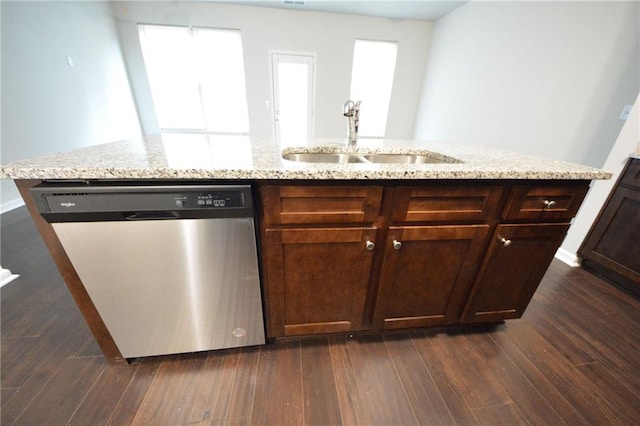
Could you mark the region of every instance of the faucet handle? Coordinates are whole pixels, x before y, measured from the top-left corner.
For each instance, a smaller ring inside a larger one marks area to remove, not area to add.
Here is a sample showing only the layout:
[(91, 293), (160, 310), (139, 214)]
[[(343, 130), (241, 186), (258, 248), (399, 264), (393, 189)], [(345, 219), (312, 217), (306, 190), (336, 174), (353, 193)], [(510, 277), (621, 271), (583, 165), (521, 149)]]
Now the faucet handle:
[(343, 108), (343, 114), (348, 117), (353, 116), (355, 104), (354, 103), (352, 100), (348, 100), (344, 103)]

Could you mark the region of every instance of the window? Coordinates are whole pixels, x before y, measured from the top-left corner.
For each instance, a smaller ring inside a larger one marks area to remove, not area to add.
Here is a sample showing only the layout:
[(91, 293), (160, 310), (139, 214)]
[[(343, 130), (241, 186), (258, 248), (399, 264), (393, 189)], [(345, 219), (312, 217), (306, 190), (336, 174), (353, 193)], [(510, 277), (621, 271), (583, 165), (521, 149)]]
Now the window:
[(354, 102), (361, 100), (360, 114), (359, 135), (373, 137), (384, 137), (385, 133), (390, 100), (391, 96), (397, 51), (397, 43), (393, 42), (361, 40), (355, 40), (350, 97)]
[(276, 139), (286, 146), (290, 146), (304, 144), (312, 138), (313, 128), (314, 82), (314, 64), (315, 60), (314, 55), (277, 53), (273, 52), (271, 56), (273, 81), (272, 85), (273, 97), (274, 126)]
[(239, 30), (230, 30), (144, 25), (139, 25), (139, 34), (146, 68), (158, 122), (161, 130), (193, 130), (220, 133), (246, 134), (249, 130), (249, 125), (241, 35)]

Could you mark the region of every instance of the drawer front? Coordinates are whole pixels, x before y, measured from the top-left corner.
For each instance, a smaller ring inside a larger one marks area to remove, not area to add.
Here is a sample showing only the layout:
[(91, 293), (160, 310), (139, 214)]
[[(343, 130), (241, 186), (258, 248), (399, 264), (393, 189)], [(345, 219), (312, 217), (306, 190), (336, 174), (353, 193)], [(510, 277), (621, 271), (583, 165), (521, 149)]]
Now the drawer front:
[(438, 186), (430, 187), (401, 187), (396, 190), (394, 209), (392, 215), (392, 222), (444, 222), (459, 221), (484, 222), (498, 215), (497, 211), (503, 191), (501, 186), (482, 186), (474, 187)]
[(588, 181), (578, 185), (515, 185), (512, 189), (503, 214), (503, 219), (510, 220), (539, 220), (568, 221), (575, 216), (589, 188)]
[(622, 184), (631, 186), (637, 189), (640, 189), (640, 159), (631, 159), (625, 172), (622, 178)]
[(371, 223), (379, 216), (383, 188), (379, 186), (302, 186), (292, 185), (290, 186), (265, 186), (260, 189), (263, 208), (263, 220), (268, 224), (301, 224), (356, 223)]

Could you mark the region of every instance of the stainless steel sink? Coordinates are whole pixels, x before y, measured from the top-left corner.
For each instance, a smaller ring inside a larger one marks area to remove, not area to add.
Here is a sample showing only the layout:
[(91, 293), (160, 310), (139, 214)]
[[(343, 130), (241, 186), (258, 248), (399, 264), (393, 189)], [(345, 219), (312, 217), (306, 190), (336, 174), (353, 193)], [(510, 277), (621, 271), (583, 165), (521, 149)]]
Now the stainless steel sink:
[(358, 163), (367, 162), (362, 159), (362, 156), (345, 153), (325, 153), (317, 152), (303, 153), (294, 152), (283, 154), (283, 158), (286, 160), (298, 162), (317, 163), (333, 163), (337, 164)]
[(375, 153), (373, 154), (367, 154), (362, 156), (369, 162), (374, 163), (387, 163), (410, 164), (427, 164), (429, 163), (434, 164), (452, 162), (441, 158), (424, 155), (410, 154), (382, 153)]
[(435, 156), (416, 154), (388, 153), (339, 153), (311, 152), (288, 152), (283, 155), (283, 159), (291, 161), (313, 163), (330, 163), (337, 164), (360, 163), (383, 164), (427, 164), (450, 163), (458, 163), (456, 159), (439, 156)]

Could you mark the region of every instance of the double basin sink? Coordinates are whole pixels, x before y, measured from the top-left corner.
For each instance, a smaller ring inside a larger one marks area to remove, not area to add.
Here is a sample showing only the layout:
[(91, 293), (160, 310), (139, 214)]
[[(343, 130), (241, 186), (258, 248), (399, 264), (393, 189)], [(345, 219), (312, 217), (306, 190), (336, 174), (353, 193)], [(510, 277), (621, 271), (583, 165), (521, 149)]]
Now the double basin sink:
[(283, 159), (296, 162), (313, 163), (321, 163), (344, 164), (357, 163), (380, 164), (428, 164), (451, 163), (459, 163), (460, 161), (453, 158), (434, 153), (406, 154), (408, 153), (384, 153), (374, 152), (368, 153), (336, 152), (308, 152), (286, 151), (282, 155)]

